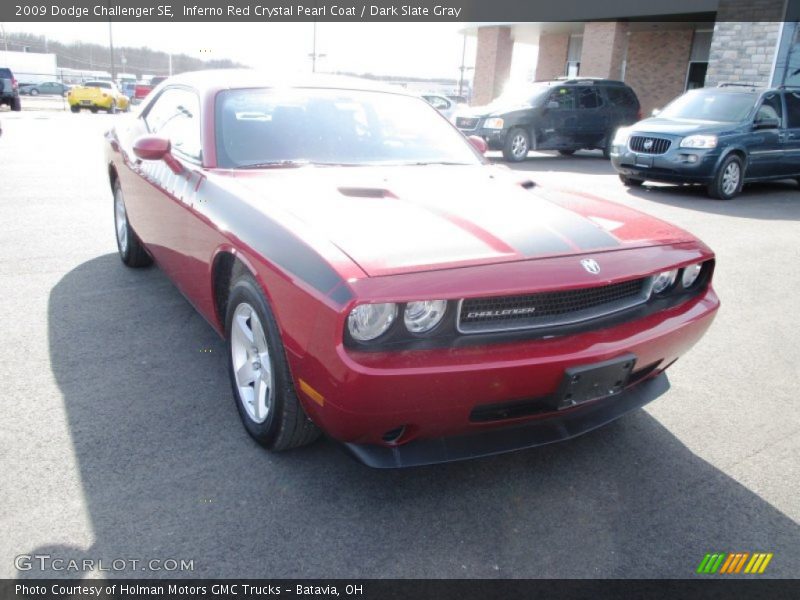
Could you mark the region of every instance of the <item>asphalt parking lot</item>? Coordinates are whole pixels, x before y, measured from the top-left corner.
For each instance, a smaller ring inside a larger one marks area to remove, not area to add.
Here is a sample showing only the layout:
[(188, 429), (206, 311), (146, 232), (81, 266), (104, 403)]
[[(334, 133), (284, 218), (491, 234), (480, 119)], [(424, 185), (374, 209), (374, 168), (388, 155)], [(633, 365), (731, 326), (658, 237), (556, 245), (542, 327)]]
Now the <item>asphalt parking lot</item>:
[[(626, 190), (600, 154), (533, 155), (519, 167), (539, 184), (599, 195), (671, 221), (697, 234), (717, 252), (716, 287), (724, 306), (706, 338), (670, 370), (671, 390), (647, 408), (573, 441), (489, 459), (400, 471), (376, 471), (357, 464), (327, 441), (279, 456), (266, 453), (246, 436), (231, 398), (221, 340), (156, 268), (128, 271), (117, 258), (113, 232), (111, 198), (101, 155), (102, 132), (123, 116), (1, 110), (0, 151), (0, 296), (2, 409), (0, 459), (4, 496), (0, 516), (0, 579), (51, 576), (346, 577), (691, 577), (705, 552), (773, 552), (767, 576), (797, 577), (800, 567), (800, 445), (798, 312), (800, 308), (800, 190), (794, 181), (752, 186), (732, 202), (711, 201), (698, 189), (655, 186)], [(135, 571), (81, 573), (17, 569), (19, 554), (95, 560), (193, 560), (193, 572)]]

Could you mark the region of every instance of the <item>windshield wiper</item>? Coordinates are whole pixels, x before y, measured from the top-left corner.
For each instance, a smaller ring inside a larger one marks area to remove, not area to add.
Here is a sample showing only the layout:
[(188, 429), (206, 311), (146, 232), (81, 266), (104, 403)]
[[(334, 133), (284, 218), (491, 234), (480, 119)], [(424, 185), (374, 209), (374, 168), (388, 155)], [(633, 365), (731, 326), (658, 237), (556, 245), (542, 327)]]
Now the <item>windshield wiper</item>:
[(241, 165), (239, 165), (235, 168), (242, 169), (257, 169), (280, 168), (297, 168), (310, 165), (310, 161), (301, 160), (299, 161), (295, 160), (279, 160), (275, 161), (270, 161)]

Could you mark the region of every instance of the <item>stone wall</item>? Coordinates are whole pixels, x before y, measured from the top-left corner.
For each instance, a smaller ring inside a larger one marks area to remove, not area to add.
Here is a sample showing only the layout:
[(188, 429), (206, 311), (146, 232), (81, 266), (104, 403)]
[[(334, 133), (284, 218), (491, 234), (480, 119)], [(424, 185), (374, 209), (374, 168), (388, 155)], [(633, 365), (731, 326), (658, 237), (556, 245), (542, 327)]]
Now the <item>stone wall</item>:
[(706, 86), (714, 86), (721, 82), (733, 82), (754, 83), (760, 85), (770, 85), (773, 66), (782, 22), (748, 22), (718, 21), (715, 25), (711, 46), (709, 64), (706, 79)]

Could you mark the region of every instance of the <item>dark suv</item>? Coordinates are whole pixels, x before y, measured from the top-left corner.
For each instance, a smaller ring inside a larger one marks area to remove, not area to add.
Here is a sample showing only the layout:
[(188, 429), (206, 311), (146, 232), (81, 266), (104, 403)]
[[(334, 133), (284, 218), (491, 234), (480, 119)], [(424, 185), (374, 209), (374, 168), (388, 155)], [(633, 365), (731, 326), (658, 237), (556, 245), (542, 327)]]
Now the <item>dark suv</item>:
[(6, 104), (14, 111), (21, 111), (21, 104), (19, 95), (18, 84), (9, 68), (0, 67), (0, 105)]
[(502, 150), (505, 159), (516, 162), (524, 160), (530, 150), (556, 150), (567, 156), (580, 149), (602, 149), (607, 158), (610, 151), (610, 143), (617, 128), (634, 122), (641, 118), (639, 101), (632, 89), (620, 81), (600, 79), (567, 79), (532, 83), (521, 89), (504, 94), (487, 106), (473, 108), (456, 116), (456, 126), (467, 135), (476, 135), (483, 138), (491, 150)]
[(618, 131), (613, 142), (612, 163), (626, 186), (640, 186), (645, 180), (706, 185), (710, 197), (728, 200), (740, 192), (744, 183), (758, 180), (800, 178), (800, 88), (761, 88), (738, 84), (723, 84), (719, 87), (692, 90), (677, 98), (655, 116)]

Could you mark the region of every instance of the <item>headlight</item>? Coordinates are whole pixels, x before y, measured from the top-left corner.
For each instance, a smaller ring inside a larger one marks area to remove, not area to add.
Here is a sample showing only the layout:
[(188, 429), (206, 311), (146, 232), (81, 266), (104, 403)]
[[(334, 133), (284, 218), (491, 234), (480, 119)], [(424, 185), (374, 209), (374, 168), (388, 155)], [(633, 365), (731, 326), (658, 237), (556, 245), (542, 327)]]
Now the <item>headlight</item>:
[(718, 140), (717, 136), (713, 135), (692, 135), (684, 138), (680, 143), (680, 147), (685, 148), (689, 148), (708, 149), (717, 147)]
[(397, 315), (397, 305), (393, 303), (382, 303), (378, 304), (363, 304), (356, 307), (351, 311), (348, 317), (348, 328), (351, 335), (355, 340), (362, 341), (369, 341), (378, 337), (386, 331), (393, 323)]
[(616, 132), (611, 145), (619, 146), (623, 146), (627, 145), (630, 135), (631, 131), (627, 128), (619, 128)]
[(431, 300), (429, 301), (423, 301), (409, 302), (406, 306), (404, 313), (404, 322), (407, 329), (413, 333), (424, 333), (430, 331), (440, 322), (444, 315), (446, 310), (447, 304), (446, 300)]
[(488, 118), (484, 123), (484, 128), (491, 129), (503, 129), (504, 125), (504, 120), (501, 118)]
[(688, 289), (690, 287), (695, 283), (702, 269), (702, 263), (697, 263), (688, 266), (683, 269), (682, 282), (683, 287)]
[(655, 276), (653, 283), (652, 292), (655, 294), (659, 294), (670, 288), (674, 283), (677, 277), (678, 271), (677, 269), (673, 270), (662, 272)]

